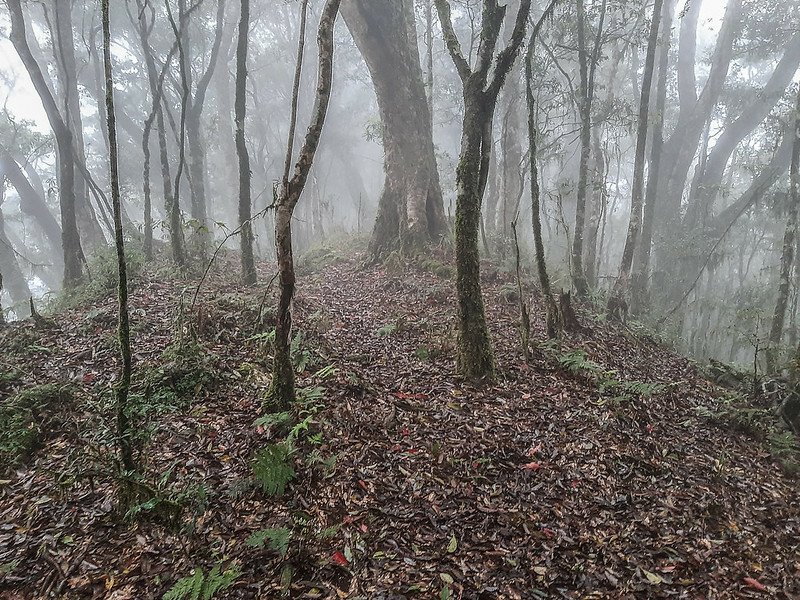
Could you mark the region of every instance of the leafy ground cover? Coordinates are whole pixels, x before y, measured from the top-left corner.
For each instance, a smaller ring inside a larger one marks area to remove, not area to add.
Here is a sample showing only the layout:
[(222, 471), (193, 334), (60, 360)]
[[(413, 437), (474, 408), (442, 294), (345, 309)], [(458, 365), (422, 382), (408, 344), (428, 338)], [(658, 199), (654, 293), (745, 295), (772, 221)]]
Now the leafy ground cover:
[[(132, 299), (140, 456), (153, 497), (122, 516), (116, 511), (110, 447), (109, 389), (116, 371), (114, 299), (64, 311), (47, 323), (18, 323), (0, 332), (0, 402), (40, 385), (70, 386), (70, 403), (56, 403), (57, 415), (37, 420), (38, 448), (0, 473), (0, 598), (127, 598), (198, 597), (237, 598), (797, 598), (800, 594), (800, 491), (765, 447), (744, 432), (722, 426), (713, 416), (722, 395), (691, 363), (650, 339), (579, 313), (588, 331), (565, 338), (560, 347), (539, 342), (526, 365), (519, 348), (516, 305), (503, 291), (510, 282), (497, 273), (484, 282), (487, 306), (499, 367), (499, 379), (491, 385), (471, 385), (452, 376), (452, 282), (435, 269), (361, 269), (355, 260), (340, 259), (304, 276), (296, 302), (295, 359), (302, 401), (291, 414), (265, 417), (262, 402), (270, 380), (270, 309), (263, 288), (243, 289), (219, 273), (236, 273), (233, 261), (211, 276), (190, 311), (195, 284), (144, 273)], [(540, 307), (534, 300), (532, 340), (545, 340)], [(268, 486), (254, 477), (254, 458), (273, 478)]]

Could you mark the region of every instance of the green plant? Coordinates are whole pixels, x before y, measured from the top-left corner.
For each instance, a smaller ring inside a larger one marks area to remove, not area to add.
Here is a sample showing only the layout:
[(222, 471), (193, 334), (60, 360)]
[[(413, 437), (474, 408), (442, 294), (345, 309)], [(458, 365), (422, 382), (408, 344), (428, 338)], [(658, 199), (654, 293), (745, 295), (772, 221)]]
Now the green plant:
[(592, 374), (597, 374), (603, 370), (599, 364), (589, 360), (585, 352), (581, 350), (575, 350), (564, 354), (559, 357), (559, 363), (571, 373), (576, 375), (584, 372), (588, 372)]
[(221, 564), (217, 562), (207, 576), (201, 568), (196, 568), (190, 576), (179, 579), (170, 590), (163, 595), (163, 600), (211, 600), (219, 592), (232, 586), (241, 575), (241, 570), (235, 565), (223, 572)]
[(272, 496), (282, 495), (285, 491), (288, 484), (295, 476), (294, 463), (294, 457), (295, 449), (289, 441), (274, 444), (270, 444), (256, 452), (252, 467), (255, 478), (261, 485), (265, 493)]
[[(88, 262), (87, 269), (90, 275), (86, 283), (76, 289), (63, 292), (56, 297), (48, 309), (53, 312), (89, 304), (97, 300), (105, 298), (115, 293), (118, 282), (117, 259), (116, 252), (113, 246), (105, 246), (93, 252)], [(125, 254), (130, 291), (132, 291), (144, 268), (145, 262), (145, 257), (138, 245), (134, 244), (128, 247)]]
[(61, 421), (58, 417), (58, 412), (74, 402), (74, 389), (70, 386), (47, 384), (26, 389), (0, 403), (0, 441), (0, 470), (17, 464), (32, 454), (48, 431), (55, 429)]
[(287, 528), (270, 528), (261, 530), (250, 535), (246, 541), (247, 546), (255, 548), (264, 548), (266, 545), (271, 550), (275, 551), (283, 558), (287, 555), (292, 535), (292, 531)]
[(390, 323), (383, 326), (376, 330), (376, 335), (379, 337), (388, 337), (395, 333), (398, 328), (396, 323)]

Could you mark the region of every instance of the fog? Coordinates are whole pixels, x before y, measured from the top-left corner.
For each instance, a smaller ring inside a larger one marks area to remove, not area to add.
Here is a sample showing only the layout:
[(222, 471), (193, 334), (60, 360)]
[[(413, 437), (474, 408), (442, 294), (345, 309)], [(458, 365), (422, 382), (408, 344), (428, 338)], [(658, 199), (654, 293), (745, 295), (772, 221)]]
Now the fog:
[[(750, 365), (770, 346), (785, 363), (798, 341), (797, 197), (789, 192), (800, 57), (799, 2), (762, 3), (745, 0), (665, 0), (659, 41), (655, 49), (644, 156), (642, 227), (626, 279), (639, 281), (625, 291), (625, 321), (662, 338), (690, 357)], [(653, 3), (585, 0), (584, 40), (579, 39), (576, 2), (555, 2), (530, 51), (533, 104), (526, 103), (523, 57), (514, 63), (497, 98), (485, 157), (490, 163), (481, 201), (480, 256), (501, 270), (513, 272), (514, 250), (511, 222), (517, 220), (522, 261), (532, 281), (536, 279), (527, 118), (533, 106), (543, 242), (551, 283), (602, 309), (619, 280), (636, 188), (636, 146)], [(368, 10), (368, 1), (344, 0), (335, 31), (332, 92), (319, 147), (291, 222), (295, 257), (344, 236), (363, 236), (375, 263), (403, 248), (403, 223), (414, 225), (413, 193), (427, 195), (425, 245), (452, 244), (457, 210), (457, 167), (463, 146), (464, 94), (432, 0), (416, 1), (411, 19)], [(188, 268), (201, 271), (219, 245), (238, 252), (240, 186), (234, 116), (239, 1), (112, 0), (111, 23), (122, 198), (129, 252), (149, 254), (170, 261), (170, 218), (165, 181), (178, 184), (179, 220), (189, 253)], [(11, 5), (0, 5), (0, 176), (3, 192), (0, 225), (0, 269), (4, 284), (0, 303), (9, 320), (27, 317), (30, 297), (45, 303), (62, 291), (65, 261), (62, 245), (63, 193), (52, 121), (11, 36)], [(87, 265), (112, 243), (99, 2), (48, 0), (20, 5), (29, 48), (72, 138), (76, 163), (75, 216)], [(244, 132), (250, 162), (254, 247), (258, 261), (276, 261), (274, 205), (283, 181), (302, 8), (300, 1), (253, 2), (249, 24)], [(293, 164), (315, 106), (318, 63), (316, 33), (323, 2), (310, 0), (298, 99)], [(451, 1), (451, 22), (467, 63), (476, 65), (480, 54), (481, 5), (475, 0)], [(510, 39), (518, 2), (510, 2), (499, 45)], [(408, 48), (397, 47), (398, 35), (384, 35), (400, 26), (412, 28)], [(417, 86), (424, 91), (431, 118), (419, 123)], [(550, 3), (534, 2), (530, 21), (535, 22)], [(431, 226), (434, 211), (442, 210), (443, 228)], [(432, 175), (426, 148), (432, 142), (435, 162)], [(154, 104), (153, 90), (163, 72), (160, 97)], [(583, 242), (576, 265), (576, 232)], [(170, 12), (183, 42), (177, 45)], [(585, 202), (583, 223), (575, 216)], [(415, 187), (423, 176), (427, 192)]]

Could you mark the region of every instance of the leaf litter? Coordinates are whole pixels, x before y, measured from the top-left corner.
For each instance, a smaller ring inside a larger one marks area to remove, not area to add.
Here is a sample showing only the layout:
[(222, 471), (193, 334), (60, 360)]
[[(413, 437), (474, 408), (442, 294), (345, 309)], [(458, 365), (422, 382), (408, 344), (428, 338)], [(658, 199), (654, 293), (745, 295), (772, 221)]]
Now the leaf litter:
[[(88, 458), (103, 451), (91, 433), (101, 420), (94, 409), (117, 373), (113, 298), (99, 303), (88, 312), (67, 311), (49, 329), (22, 322), (8, 329), (0, 343), (25, 334), (39, 351), (34, 358), (24, 352), (3, 352), (2, 363), (24, 374), (17, 386), (72, 382), (86, 401), (28, 462), (3, 475), (0, 485), (0, 598), (159, 598), (179, 578), (219, 561), (236, 562), (242, 573), (225, 598), (330, 598), (800, 598), (800, 497), (796, 480), (788, 479), (750, 437), (718, 428), (694, 408), (714, 405), (717, 391), (691, 364), (654, 342), (607, 323), (591, 322), (591, 331), (565, 338), (560, 352), (579, 350), (621, 380), (666, 385), (654, 396), (611, 403), (592, 378), (566, 371), (548, 347), (533, 347), (531, 364), (525, 364), (519, 349), (516, 307), (501, 300), (502, 276), (484, 282), (487, 308), (499, 369), (496, 383), (474, 384), (453, 377), (453, 284), (423, 272), (390, 273), (343, 261), (301, 281), (295, 309), (297, 328), (313, 345), (319, 361), (337, 370), (322, 383), (304, 372), (297, 384), (325, 387), (324, 409), (315, 418), (321, 433), (320, 452), (337, 460), (331, 473), (297, 464), (298, 475), (284, 496), (271, 498), (249, 483), (252, 454), (274, 439), (272, 428), (254, 427), (269, 381), (270, 354), (252, 338), (264, 290), (239, 287), (220, 273), (237, 271), (233, 263), (212, 276), (200, 293), (198, 333), (214, 381), (198, 390), (189, 407), (159, 416), (145, 455), (149, 477), (164, 477), (173, 490), (202, 485), (203, 497), (179, 529), (148, 521), (122, 521), (113, 512), (114, 486), (108, 472)], [(132, 297), (136, 373), (160, 366), (164, 350), (174, 341), (177, 298), (194, 284), (146, 276)], [(270, 527), (295, 527), (287, 557), (245, 544), (252, 534)], [(534, 299), (532, 340), (545, 340), (540, 307)]]

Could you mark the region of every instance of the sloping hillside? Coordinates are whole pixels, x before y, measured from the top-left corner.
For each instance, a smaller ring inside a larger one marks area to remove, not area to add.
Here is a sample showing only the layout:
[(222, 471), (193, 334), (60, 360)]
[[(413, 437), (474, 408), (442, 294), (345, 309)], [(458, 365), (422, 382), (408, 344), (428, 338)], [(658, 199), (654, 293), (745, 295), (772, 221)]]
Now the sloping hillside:
[[(194, 569), (196, 584), (230, 583), (216, 598), (800, 598), (800, 491), (757, 440), (718, 424), (716, 390), (690, 364), (652, 341), (580, 313), (587, 332), (568, 336), (560, 348), (545, 343), (539, 307), (534, 305), (533, 361), (525, 365), (519, 349), (516, 299), (503, 275), (492, 275), (484, 288), (499, 367), (498, 382), (480, 387), (452, 377), (452, 285), (445, 267), (393, 272), (360, 269), (356, 261), (322, 253), (299, 281), (295, 352), (302, 398), (293, 413), (265, 419), (262, 403), (269, 381), (269, 301), (264, 308), (264, 284), (251, 291), (213, 274), (190, 311), (195, 284), (147, 274), (133, 295), (137, 422), (147, 487), (152, 493), (124, 517), (115, 509), (109, 386), (116, 372), (114, 299), (61, 313), (48, 322), (17, 324), (0, 333), (3, 406), (27, 397), (29, 454), (3, 472), (0, 484), (0, 598), (159, 598)], [(281, 495), (282, 477), (277, 464), (296, 472)], [(254, 479), (252, 464), (260, 449), (262, 480)], [(213, 568), (232, 571), (228, 582), (208, 575)]]

